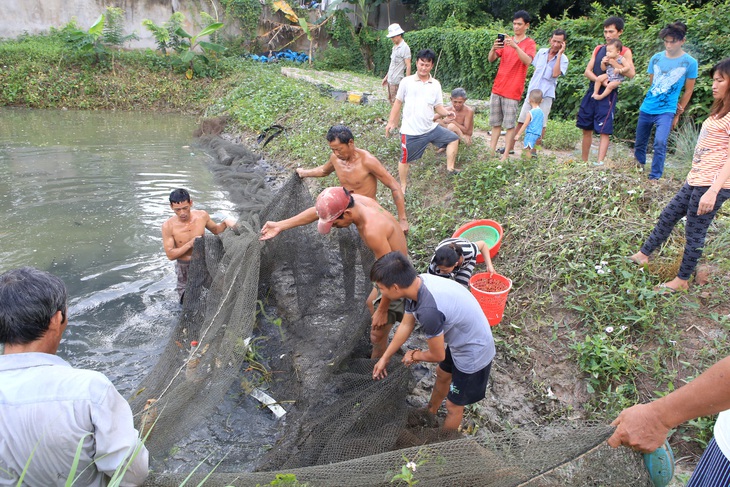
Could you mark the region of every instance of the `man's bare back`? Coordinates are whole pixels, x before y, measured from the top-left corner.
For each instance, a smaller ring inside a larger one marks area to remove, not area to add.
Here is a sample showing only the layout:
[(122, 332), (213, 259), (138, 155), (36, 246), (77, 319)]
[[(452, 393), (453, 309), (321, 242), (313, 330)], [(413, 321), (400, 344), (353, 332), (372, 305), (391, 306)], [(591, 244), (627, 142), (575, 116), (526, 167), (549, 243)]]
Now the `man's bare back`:
[(376, 259), (392, 251), (399, 251), (408, 256), (408, 251), (405, 236), (396, 219), (373, 199), (356, 194), (352, 194), (359, 211), (353, 222), (356, 226), (361, 237), (366, 245), (373, 251)]

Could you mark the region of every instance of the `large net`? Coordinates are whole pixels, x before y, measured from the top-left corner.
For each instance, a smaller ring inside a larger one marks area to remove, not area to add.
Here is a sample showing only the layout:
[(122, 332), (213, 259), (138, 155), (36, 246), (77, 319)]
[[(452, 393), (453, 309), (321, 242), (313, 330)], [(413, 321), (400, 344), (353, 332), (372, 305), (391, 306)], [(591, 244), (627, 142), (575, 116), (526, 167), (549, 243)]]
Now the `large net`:
[(601, 485), (605, 486), (650, 485), (639, 456), (625, 449), (611, 450), (604, 444), (612, 428), (591, 422), (569, 422), (491, 432), (484, 429), (469, 437), (439, 429), (436, 418), (408, 406), (407, 397), (415, 382), (411, 371), (394, 358), (385, 380), (372, 381), (373, 361), (369, 359), (369, 314), (364, 302), (371, 289), (367, 276), (374, 258), (353, 229), (336, 229), (328, 236), (318, 235), (315, 224), (290, 230), (265, 243), (257, 240), (261, 221), (285, 219), (313, 205), (312, 197), (296, 175), (277, 185), (267, 181), (271, 173), (256, 154), (219, 138), (202, 139), (213, 155), (211, 169), (237, 206), (240, 217), (237, 230), (196, 240), (182, 312), (167, 346), (130, 401), (139, 427), (149, 433), (147, 440), (153, 471), (146, 485), (270, 485), (287, 478), (291, 485), (326, 486), (387, 486), (409, 460), (416, 465), (413, 477), (423, 486)]

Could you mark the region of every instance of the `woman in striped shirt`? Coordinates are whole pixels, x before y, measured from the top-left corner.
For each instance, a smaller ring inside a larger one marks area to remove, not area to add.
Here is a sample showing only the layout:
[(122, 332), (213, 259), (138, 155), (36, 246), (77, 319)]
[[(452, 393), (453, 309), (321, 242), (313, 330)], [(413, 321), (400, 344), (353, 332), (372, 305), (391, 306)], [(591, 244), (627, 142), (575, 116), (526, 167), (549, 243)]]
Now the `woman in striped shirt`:
[(703, 249), (707, 231), (715, 215), (726, 199), (730, 197), (730, 57), (715, 65), (711, 70), (713, 103), (709, 117), (703, 122), (693, 157), (692, 167), (683, 186), (662, 212), (654, 229), (639, 252), (630, 257), (632, 261), (643, 265), (649, 261), (649, 255), (666, 241), (677, 222), (686, 216), (686, 242), (682, 261), (678, 275), (675, 279), (657, 286), (656, 290), (664, 289), (670, 291), (688, 290), (688, 280), (694, 271)]
[(484, 258), (489, 273), (495, 273), (491, 260), (487, 244), (483, 241), (472, 242), (462, 238), (447, 238), (439, 243), (432, 258), (428, 269), (428, 273), (452, 279), (468, 288), (470, 279), (473, 273), (476, 262), (477, 252), (480, 252)]

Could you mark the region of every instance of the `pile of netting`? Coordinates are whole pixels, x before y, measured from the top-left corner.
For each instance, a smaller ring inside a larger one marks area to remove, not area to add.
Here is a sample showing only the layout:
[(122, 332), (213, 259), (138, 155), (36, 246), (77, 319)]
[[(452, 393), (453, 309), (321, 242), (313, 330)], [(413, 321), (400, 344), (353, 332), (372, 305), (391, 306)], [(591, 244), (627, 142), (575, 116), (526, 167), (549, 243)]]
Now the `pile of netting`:
[(164, 351), (131, 400), (138, 427), (148, 433), (147, 441), (153, 471), (146, 485), (270, 485), (357, 486), (396, 485), (390, 481), (411, 461), (409, 473), (422, 486), (458, 486), (579, 485), (630, 486), (650, 485), (640, 457), (625, 449), (612, 450), (604, 444), (612, 428), (589, 422), (562, 423), (543, 427), (521, 427), (493, 434), (483, 429), (474, 438), (441, 431), (432, 417), (407, 407), (406, 397), (415, 382), (410, 371), (393, 358), (387, 379), (374, 382), (369, 354), (369, 315), (364, 301), (371, 288), (367, 275), (374, 258), (361, 242), (354, 228), (335, 230), (328, 236), (318, 235), (315, 224), (289, 230), (264, 243), (257, 239), (262, 222), (287, 218), (314, 204), (311, 195), (295, 175), (274, 191), (266, 181), (259, 155), (215, 137), (204, 141), (214, 156), (211, 168), (238, 208), (240, 218), (237, 230), (196, 240), (181, 316)]

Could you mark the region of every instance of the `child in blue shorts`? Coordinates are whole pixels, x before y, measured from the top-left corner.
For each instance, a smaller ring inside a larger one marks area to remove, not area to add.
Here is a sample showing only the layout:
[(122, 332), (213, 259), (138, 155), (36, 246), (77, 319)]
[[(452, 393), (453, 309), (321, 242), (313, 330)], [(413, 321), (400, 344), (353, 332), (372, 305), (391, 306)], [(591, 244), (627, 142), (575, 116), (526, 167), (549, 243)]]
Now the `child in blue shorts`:
[(529, 92), (528, 98), (531, 108), (527, 115), (524, 123), (514, 138), (518, 141), (524, 131), (524, 136), (523, 157), (526, 157), (529, 153), (532, 157), (536, 157), (536, 145), (542, 133), (544, 118), (544, 114), (540, 107), (543, 97), (542, 90), (536, 89)]

